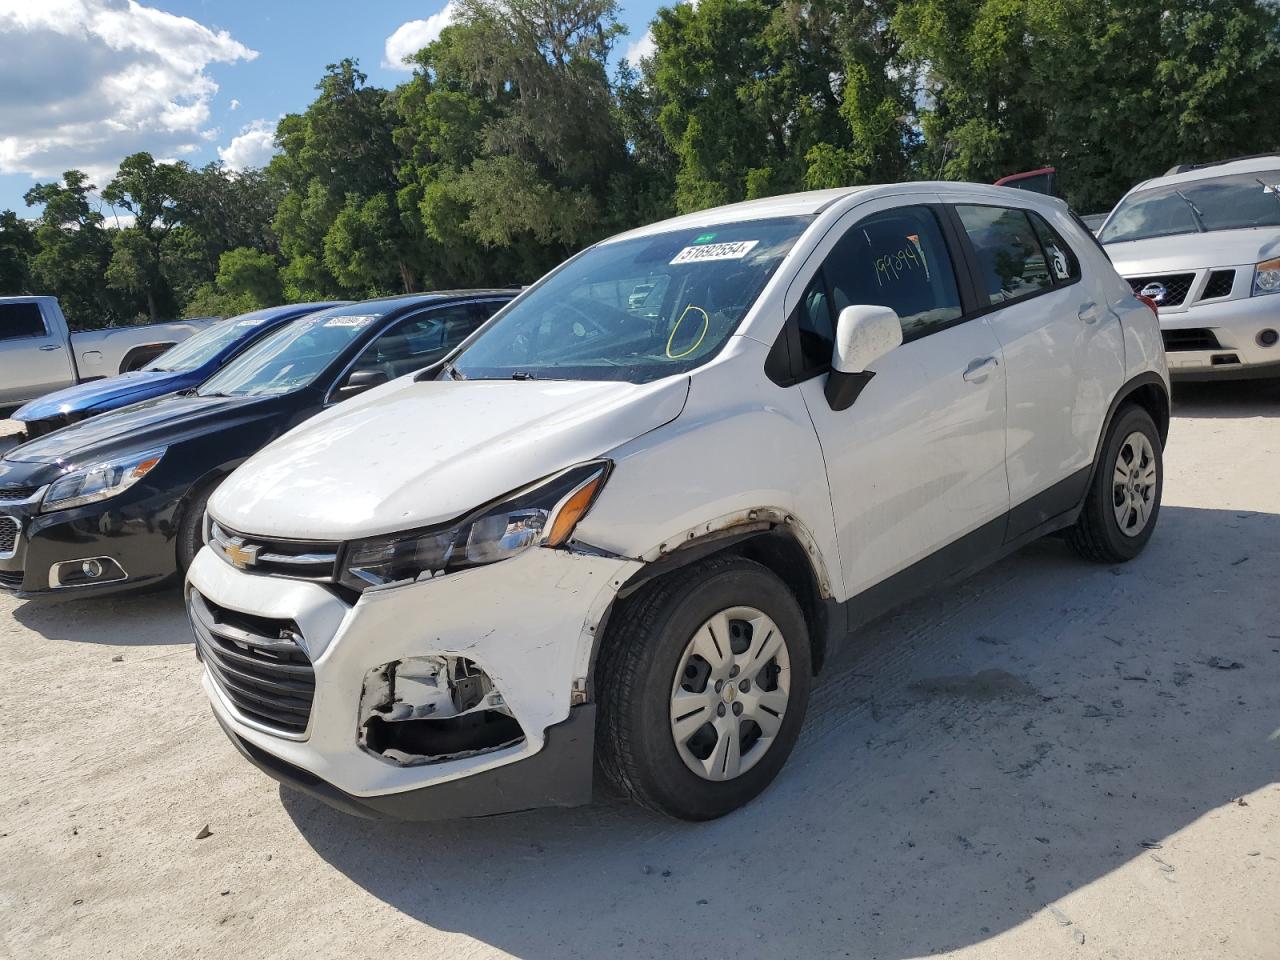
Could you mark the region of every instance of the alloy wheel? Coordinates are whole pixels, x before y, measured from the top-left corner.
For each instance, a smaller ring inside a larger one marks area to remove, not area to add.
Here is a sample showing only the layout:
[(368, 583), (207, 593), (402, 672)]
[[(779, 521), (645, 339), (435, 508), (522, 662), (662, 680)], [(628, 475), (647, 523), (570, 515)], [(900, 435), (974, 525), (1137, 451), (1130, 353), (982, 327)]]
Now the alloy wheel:
[(1157, 480), (1157, 469), (1154, 448), (1145, 433), (1135, 430), (1125, 438), (1118, 453), (1113, 474), (1113, 505), (1115, 518), (1121, 532), (1128, 537), (1136, 537), (1144, 530), (1154, 509)]

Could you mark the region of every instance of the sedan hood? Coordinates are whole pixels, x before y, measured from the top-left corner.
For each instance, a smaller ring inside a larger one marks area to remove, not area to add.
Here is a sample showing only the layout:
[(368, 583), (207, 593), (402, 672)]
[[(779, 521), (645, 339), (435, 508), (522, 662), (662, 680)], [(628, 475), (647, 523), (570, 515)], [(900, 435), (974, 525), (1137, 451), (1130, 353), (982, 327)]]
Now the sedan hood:
[(190, 375), (182, 372), (158, 371), (138, 371), (109, 378), (97, 380), (56, 391), (25, 404), (13, 415), (13, 419), (25, 422), (39, 421), (71, 413), (86, 413), (115, 408), (175, 391), (191, 385)]
[(275, 412), (279, 398), (202, 396), (165, 396), (124, 407), (58, 430), (12, 449), (4, 458), (8, 461), (59, 465), (65, 468), (75, 467), (119, 454), (172, 444), (215, 429), (227, 429)]
[(210, 504), (210, 513), (230, 529), (256, 535), (327, 540), (346, 540), (433, 524), (456, 518), (489, 501), (568, 466), (597, 457), (678, 417), (689, 391), (687, 376), (645, 384), (562, 381), (397, 381), (340, 406), (296, 428), (248, 460), (220, 486)]
[(1105, 248), (1117, 271), (1125, 276), (1131, 276), (1215, 267), (1250, 265), (1280, 255), (1280, 230), (1273, 228), (1246, 229), (1187, 234), (1108, 244)]

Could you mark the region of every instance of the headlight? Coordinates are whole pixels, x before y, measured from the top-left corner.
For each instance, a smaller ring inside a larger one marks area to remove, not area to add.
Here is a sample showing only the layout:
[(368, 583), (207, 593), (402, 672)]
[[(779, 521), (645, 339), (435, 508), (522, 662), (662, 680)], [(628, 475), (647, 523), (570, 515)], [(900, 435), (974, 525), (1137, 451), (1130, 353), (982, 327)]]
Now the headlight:
[(1252, 294), (1255, 296), (1267, 294), (1280, 293), (1280, 257), (1257, 264), (1255, 271)]
[(343, 555), (341, 583), (355, 590), (430, 576), (507, 559), (535, 545), (557, 547), (567, 542), (579, 520), (584, 516), (605, 483), (610, 465), (609, 461), (593, 461), (569, 469), (500, 499), (449, 525), (349, 542)]
[(118, 495), (132, 486), (148, 474), (161, 460), (166, 448), (160, 448), (103, 462), (65, 475), (51, 485), (42, 502), (41, 510), (64, 509), (103, 500)]

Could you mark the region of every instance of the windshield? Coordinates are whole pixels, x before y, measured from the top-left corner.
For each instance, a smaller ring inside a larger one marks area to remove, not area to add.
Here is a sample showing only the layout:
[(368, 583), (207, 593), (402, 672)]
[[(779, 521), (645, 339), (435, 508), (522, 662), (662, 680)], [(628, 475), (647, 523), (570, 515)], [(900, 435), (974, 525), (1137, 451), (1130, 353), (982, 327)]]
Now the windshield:
[(811, 221), (809, 216), (745, 222), (679, 231), (604, 244), (583, 254), (515, 303), (453, 362), (454, 375), (472, 379), (522, 378), (645, 382), (697, 367), (715, 354), (736, 328), (784, 256)]
[(356, 339), (381, 314), (370, 314), (365, 304), (365, 313), (343, 312), (346, 308), (309, 315), (293, 321), (265, 338), (202, 384), (197, 391), (199, 395), (256, 396), (284, 394), (310, 385), (346, 347)]
[(1239, 174), (1155, 188), (1134, 193), (1120, 203), (1099, 235), (1104, 244), (1180, 234), (1260, 227), (1280, 227), (1280, 169), (1253, 173)]
[(262, 310), (244, 314), (216, 323), (186, 339), (158, 357), (144, 369), (152, 371), (172, 372), (193, 370), (211, 361), (228, 346), (244, 337), (252, 336), (254, 328), (259, 327), (275, 314), (276, 310)]

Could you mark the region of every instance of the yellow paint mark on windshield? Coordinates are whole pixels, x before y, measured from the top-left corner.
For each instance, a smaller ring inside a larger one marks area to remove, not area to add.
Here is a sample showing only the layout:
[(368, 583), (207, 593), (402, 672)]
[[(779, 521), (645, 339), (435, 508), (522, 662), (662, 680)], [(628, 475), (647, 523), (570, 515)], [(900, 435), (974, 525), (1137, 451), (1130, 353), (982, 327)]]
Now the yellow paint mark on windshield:
[[(705, 310), (690, 303), (685, 309), (673, 327), (666, 346), (666, 356), (670, 359), (680, 359), (689, 355), (699, 347), (708, 332), (710, 321), (709, 316)], [(695, 342), (687, 349), (679, 353), (672, 353), (672, 345), (676, 335), (690, 311), (695, 311), (703, 316), (703, 326)]]

